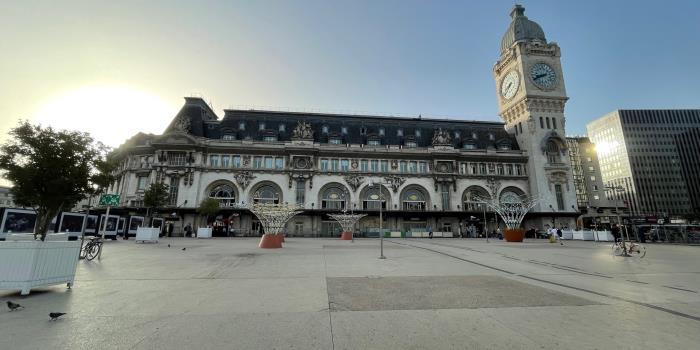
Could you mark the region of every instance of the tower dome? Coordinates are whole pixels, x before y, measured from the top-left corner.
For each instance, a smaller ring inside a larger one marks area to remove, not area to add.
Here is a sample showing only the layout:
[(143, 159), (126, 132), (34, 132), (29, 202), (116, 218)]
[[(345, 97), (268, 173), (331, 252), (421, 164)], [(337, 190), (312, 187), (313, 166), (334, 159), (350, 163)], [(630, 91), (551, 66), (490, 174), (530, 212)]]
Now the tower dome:
[(528, 19), (524, 14), (525, 8), (520, 5), (515, 5), (510, 14), (512, 20), (507, 30), (503, 36), (501, 43), (501, 53), (506, 52), (515, 42), (537, 40), (546, 43), (546, 40), (544, 32), (540, 26), (535, 22)]

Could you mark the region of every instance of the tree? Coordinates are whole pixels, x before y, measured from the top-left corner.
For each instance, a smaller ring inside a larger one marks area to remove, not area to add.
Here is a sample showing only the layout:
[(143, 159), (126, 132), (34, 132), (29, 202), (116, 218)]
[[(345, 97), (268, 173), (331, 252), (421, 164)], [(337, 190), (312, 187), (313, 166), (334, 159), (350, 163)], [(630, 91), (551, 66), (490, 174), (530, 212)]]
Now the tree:
[(49, 126), (45, 128), (38, 125), (32, 125), (26, 121), (21, 121), (19, 126), (9, 131), (10, 139), (0, 147), (0, 169), (4, 170), (3, 177), (14, 183), (11, 190), (16, 204), (34, 208), (37, 214), (37, 224), (34, 237), (38, 235), (44, 240), (52, 220), (61, 210), (72, 207), (82, 199), (103, 189), (113, 182), (113, 162), (107, 159), (108, 148), (95, 140), (86, 132), (55, 130)]
[(169, 197), (168, 186), (163, 183), (157, 182), (159, 183), (154, 183), (149, 186), (144, 193), (144, 205), (149, 209), (147, 210), (156, 209), (162, 207), (168, 203)]
[(200, 204), (197, 210), (198, 213), (207, 217), (205, 223), (208, 222), (208, 217), (215, 214), (219, 212), (220, 208), (219, 201), (213, 198), (204, 198)]

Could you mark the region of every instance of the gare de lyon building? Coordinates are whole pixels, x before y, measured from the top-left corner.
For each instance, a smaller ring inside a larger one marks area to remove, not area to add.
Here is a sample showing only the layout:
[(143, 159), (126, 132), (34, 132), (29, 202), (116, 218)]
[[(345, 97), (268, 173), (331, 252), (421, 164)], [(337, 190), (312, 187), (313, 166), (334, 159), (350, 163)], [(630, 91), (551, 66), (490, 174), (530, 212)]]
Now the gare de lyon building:
[[(297, 203), (303, 210), (287, 224), (287, 234), (297, 236), (339, 236), (340, 227), (327, 215), (344, 211), (369, 214), (356, 224), (356, 233), (369, 235), (378, 232), (380, 206), (384, 220), (382, 227), (391, 231), (425, 231), (465, 233), (483, 232), (484, 208), (481, 197), (538, 196), (541, 200), (526, 216), (523, 226), (541, 229), (549, 225), (576, 227), (577, 203), (565, 133), (564, 107), (567, 100), (558, 44), (547, 41), (541, 26), (525, 17), (523, 7), (516, 5), (511, 12), (511, 22), (501, 41), (500, 56), (493, 68), (501, 122), (379, 116), (227, 109), (220, 118), (202, 98), (186, 97), (184, 105), (161, 135), (138, 133), (116, 150), (121, 166), (118, 179), (110, 190), (121, 195), (121, 207), (116, 212), (144, 215), (143, 194), (151, 183), (162, 182), (169, 187), (170, 201), (161, 211), (178, 220), (173, 234), (182, 234), (182, 227), (188, 223), (194, 228), (205, 225), (203, 217), (195, 211), (204, 198), (214, 198), (220, 202), (220, 210), (211, 226), (226, 225), (238, 234), (260, 234), (262, 230), (256, 217), (243, 207), (251, 203)], [(485, 208), (489, 231), (506, 227), (501, 221), (497, 224), (492, 210)]]

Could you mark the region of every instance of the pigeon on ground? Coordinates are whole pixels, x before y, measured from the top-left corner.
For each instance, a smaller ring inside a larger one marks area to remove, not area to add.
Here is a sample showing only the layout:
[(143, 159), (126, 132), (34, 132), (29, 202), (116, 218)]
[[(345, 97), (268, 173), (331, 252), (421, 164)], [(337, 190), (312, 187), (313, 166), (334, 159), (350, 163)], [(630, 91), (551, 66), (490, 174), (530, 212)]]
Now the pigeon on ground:
[(182, 248), (182, 251), (185, 251), (186, 249), (186, 247)]
[(17, 303), (11, 302), (12, 301), (7, 301), (7, 305), (10, 310), (10, 311), (14, 311), (21, 308), (25, 308), (23, 306)]
[(49, 314), (50, 320), (51, 321), (57, 320), (60, 317), (66, 314), (67, 313), (61, 313), (59, 312), (55, 313), (53, 312)]
[(168, 248), (172, 247), (170, 246), (172, 245), (168, 244)]

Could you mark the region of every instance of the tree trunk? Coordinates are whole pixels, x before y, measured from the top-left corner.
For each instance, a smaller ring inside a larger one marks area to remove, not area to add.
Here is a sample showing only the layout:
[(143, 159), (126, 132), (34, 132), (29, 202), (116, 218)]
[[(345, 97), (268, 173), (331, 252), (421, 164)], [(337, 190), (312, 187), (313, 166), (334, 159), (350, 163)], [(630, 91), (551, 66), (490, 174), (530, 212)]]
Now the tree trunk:
[(36, 240), (37, 235), (40, 235), (40, 238), (43, 242), (45, 240), (47, 233), (52, 220), (61, 209), (60, 207), (55, 209), (47, 208), (39, 208), (36, 210), (37, 216), (37, 223), (34, 236)]

